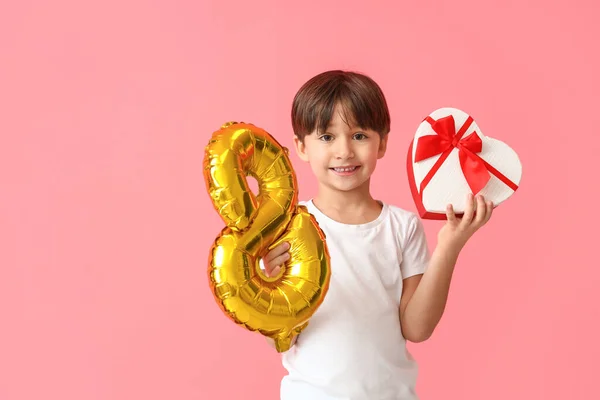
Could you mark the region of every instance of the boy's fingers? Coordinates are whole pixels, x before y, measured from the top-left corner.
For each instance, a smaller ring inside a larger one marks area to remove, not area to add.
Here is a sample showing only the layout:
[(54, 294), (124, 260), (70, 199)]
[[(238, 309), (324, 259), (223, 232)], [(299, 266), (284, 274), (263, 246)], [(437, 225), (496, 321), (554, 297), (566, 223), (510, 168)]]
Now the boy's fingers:
[(477, 196), (477, 206), (476, 210), (475, 221), (478, 225), (482, 225), (487, 217), (487, 209), (483, 196)]
[(288, 254), (287, 252), (275, 258), (270, 262), (266, 268), (266, 269), (270, 269), (269, 268), (273, 271), (279, 266), (281, 265), (290, 258), (289, 252)]
[(468, 194), (466, 208), (462, 218), (462, 224), (465, 226), (471, 225), (470, 224), (473, 218), (474, 212), (474, 199), (472, 194)]
[(486, 204), (486, 217), (485, 222), (487, 223), (491, 217), (493, 210), (493, 202), (491, 201), (487, 201)]
[(289, 243), (285, 242), (280, 244), (268, 252), (263, 260), (267, 263), (272, 263), (272, 260), (281, 255), (289, 249)]
[(454, 211), (452, 204), (448, 204), (446, 207), (446, 212), (447, 220), (452, 223), (456, 222), (457, 219), (455, 214)]

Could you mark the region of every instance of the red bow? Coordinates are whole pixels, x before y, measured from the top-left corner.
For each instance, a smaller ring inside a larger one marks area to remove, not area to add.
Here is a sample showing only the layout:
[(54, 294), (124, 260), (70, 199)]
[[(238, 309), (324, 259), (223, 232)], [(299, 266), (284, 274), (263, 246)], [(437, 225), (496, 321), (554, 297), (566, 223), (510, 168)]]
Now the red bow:
[[(415, 163), (445, 152), (450, 152), (454, 148), (459, 148), (459, 158), (462, 171), (473, 194), (477, 194), (486, 185), (490, 178), (490, 175), (483, 160), (474, 153), (482, 152), (482, 139), (474, 132), (462, 139), (460, 132), (456, 134), (454, 117), (450, 115), (436, 120), (427, 117), (428, 121), (437, 135), (427, 135), (419, 138), (415, 156)], [(465, 123), (465, 128), (469, 127)]]

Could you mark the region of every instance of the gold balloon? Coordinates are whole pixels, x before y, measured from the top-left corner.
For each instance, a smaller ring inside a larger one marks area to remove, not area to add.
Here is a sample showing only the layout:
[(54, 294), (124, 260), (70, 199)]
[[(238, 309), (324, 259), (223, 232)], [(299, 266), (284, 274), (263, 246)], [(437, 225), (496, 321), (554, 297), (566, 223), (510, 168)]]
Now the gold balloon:
[[(330, 284), (330, 259), (324, 234), (313, 217), (304, 206), (297, 205), (297, 180), (286, 150), (267, 132), (251, 124), (230, 122), (214, 133), (205, 150), (204, 174), (207, 190), (217, 211), (226, 225), (211, 247), (208, 272), (210, 287), (219, 306), (229, 318), (248, 329), (273, 338), (278, 352), (288, 351), (294, 337), (306, 327), (310, 318), (322, 302)], [(258, 262), (268, 251), (284, 241), (290, 244), (290, 257), (277, 276), (269, 277), (263, 274)], [(248, 185), (246, 175), (252, 175), (258, 182), (260, 193), (256, 197)]]

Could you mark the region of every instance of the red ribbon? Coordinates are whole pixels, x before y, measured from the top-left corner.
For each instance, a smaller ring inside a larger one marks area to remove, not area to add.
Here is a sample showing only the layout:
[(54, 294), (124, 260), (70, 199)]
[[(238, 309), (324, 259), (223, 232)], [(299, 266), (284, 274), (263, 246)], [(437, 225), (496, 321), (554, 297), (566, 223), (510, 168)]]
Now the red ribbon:
[(430, 123), (436, 135), (427, 135), (419, 138), (415, 155), (415, 163), (440, 154), (439, 158), (421, 183), (420, 194), (455, 147), (459, 150), (459, 159), (462, 171), (473, 194), (476, 194), (483, 189), (491, 178), (490, 172), (515, 191), (517, 186), (489, 164), (476, 154), (482, 152), (482, 140), (474, 131), (466, 137), (462, 138), (474, 120), (470, 116), (457, 133), (453, 116), (451, 115), (436, 120), (428, 116), (425, 120)]

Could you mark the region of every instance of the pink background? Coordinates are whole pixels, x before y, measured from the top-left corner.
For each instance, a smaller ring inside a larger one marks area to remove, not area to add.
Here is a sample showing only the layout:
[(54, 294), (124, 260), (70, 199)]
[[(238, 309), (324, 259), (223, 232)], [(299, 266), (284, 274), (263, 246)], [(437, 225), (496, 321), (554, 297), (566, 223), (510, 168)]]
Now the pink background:
[[(364, 2), (196, 1), (59, 1), (7, 1), (0, 16), (0, 400), (201, 399), (277, 399), (283, 370), (278, 356), (263, 340), (228, 321), (213, 302), (206, 280), (207, 249), (223, 225), (206, 194), (200, 166), (210, 133), (229, 119), (255, 123), (273, 133), (284, 145), (291, 145), (290, 102), (302, 82), (325, 69), (340, 68), (367, 72), (381, 84), (388, 98), (393, 120), (389, 153), (380, 164), (373, 183), (374, 195), (414, 211), (404, 168), (405, 151), (421, 118), (440, 106), (455, 106), (472, 114), (485, 134), (505, 141), (518, 152), (525, 166), (521, 189), (496, 212), (491, 222), (465, 249), (456, 272), (445, 318), (430, 341), (409, 347), (422, 366), (418, 386), (422, 399), (599, 399), (597, 379), (600, 329), (600, 273), (595, 236), (598, 225), (599, 81), (597, 2), (590, 0)], [(308, 168), (293, 154), (303, 200), (316, 193)], [(432, 247), (441, 222), (424, 221)]]

